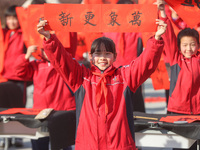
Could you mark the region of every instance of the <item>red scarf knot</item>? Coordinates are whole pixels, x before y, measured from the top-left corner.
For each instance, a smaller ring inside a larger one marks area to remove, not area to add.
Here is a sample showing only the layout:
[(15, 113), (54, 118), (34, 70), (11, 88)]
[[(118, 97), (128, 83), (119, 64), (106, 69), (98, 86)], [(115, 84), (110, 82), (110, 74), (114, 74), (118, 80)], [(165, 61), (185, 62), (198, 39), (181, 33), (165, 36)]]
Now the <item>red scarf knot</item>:
[(98, 83), (97, 82), (96, 91), (96, 96), (97, 106), (97, 110), (98, 110), (100, 102), (102, 96), (104, 96), (105, 100), (105, 115), (107, 118), (108, 110), (108, 101), (107, 97), (108, 93), (108, 89), (106, 85), (107, 84), (106, 77), (108, 76), (112, 76), (116, 69), (116, 68), (108, 72), (101, 74), (96, 72), (92, 72), (92, 74), (93, 74), (100, 77), (100, 79)]

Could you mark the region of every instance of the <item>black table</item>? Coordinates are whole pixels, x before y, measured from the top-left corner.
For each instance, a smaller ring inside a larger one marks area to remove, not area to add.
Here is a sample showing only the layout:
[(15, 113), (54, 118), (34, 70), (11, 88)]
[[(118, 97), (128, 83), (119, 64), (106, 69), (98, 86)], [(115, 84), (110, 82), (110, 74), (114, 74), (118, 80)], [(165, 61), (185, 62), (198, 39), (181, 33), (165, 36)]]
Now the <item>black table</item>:
[[(49, 133), (40, 135), (42, 136), (50, 136), (51, 146), (51, 150), (57, 150), (66, 147), (75, 143), (75, 131), (76, 123), (75, 119), (76, 115), (75, 111), (53, 111), (47, 118), (39, 120), (34, 119), (36, 115), (32, 115), (14, 114), (0, 115), (0, 123), (4, 124), (4, 126), (8, 126), (10, 122), (11, 123), (20, 124), (22, 128), (30, 129), (34, 133), (38, 132), (41, 133)], [(136, 138), (136, 146), (138, 138), (137, 135), (145, 134), (145, 132), (152, 131), (161, 131), (161, 135), (164, 134), (168, 135), (170, 131), (170, 137), (172, 131), (174, 135), (188, 139), (192, 144), (194, 140), (195, 141), (200, 139), (200, 122), (196, 122), (183, 124), (178, 124), (162, 122), (159, 121), (161, 117), (165, 117), (170, 115), (162, 114), (149, 114), (138, 112), (134, 112), (133, 115), (136, 116), (140, 116), (139, 118), (135, 118), (134, 121), (135, 130)], [(0, 136), (20, 136), (19, 134), (9, 133), (10, 132), (4, 133), (0, 132)], [(35, 134), (31, 138), (38, 138)], [(23, 129), (17, 131), (19, 132), (26, 131)], [(7, 123), (5, 123), (7, 115)], [(20, 135), (23, 137), (23, 134)]]

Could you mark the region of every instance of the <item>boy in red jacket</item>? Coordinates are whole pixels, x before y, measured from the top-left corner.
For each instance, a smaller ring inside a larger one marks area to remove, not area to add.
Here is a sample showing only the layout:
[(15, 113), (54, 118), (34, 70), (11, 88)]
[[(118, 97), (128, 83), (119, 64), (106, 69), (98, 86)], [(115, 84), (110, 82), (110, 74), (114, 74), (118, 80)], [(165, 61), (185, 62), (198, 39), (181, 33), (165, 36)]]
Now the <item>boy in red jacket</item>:
[[(200, 114), (200, 77), (200, 53), (198, 52), (199, 46), (199, 34), (195, 29), (187, 28), (184, 29), (179, 32), (177, 38), (174, 32), (171, 23), (166, 16), (164, 9), (161, 9), (161, 16), (164, 21), (168, 24), (166, 32), (162, 35), (167, 51), (165, 51), (166, 55), (169, 59), (171, 68), (170, 93), (168, 107), (168, 112), (183, 114)], [(157, 0), (162, 2), (164, 0)]]
[(98, 38), (92, 43), (90, 55), (90, 60), (92, 65), (91, 70), (80, 64), (69, 55), (64, 49), (64, 48), (55, 35), (51, 35), (49, 31), (45, 31), (44, 27), (47, 21), (41, 21), (38, 25), (38, 32), (44, 36), (46, 40), (44, 42), (44, 49), (50, 61), (54, 67), (60, 74), (75, 94), (76, 106), (76, 122), (77, 126), (76, 131), (75, 150), (94, 150), (98, 149), (103, 150), (107, 149), (112, 150), (135, 150), (133, 114), (131, 101), (129, 97), (150, 75), (156, 68), (162, 52), (163, 46), (163, 42), (160, 38), (165, 31), (166, 25), (164, 22), (159, 20), (158, 23), (161, 28), (157, 30), (155, 37), (152, 37), (149, 41), (146, 49), (137, 59), (132, 61), (129, 65), (118, 68), (114, 67), (113, 64), (117, 56), (114, 43), (111, 39), (104, 37)]
[[(167, 23), (167, 30), (162, 36), (165, 43), (166, 48), (165, 52), (170, 64), (171, 68), (170, 90), (169, 91), (169, 100), (167, 109), (169, 114), (189, 114), (187, 115), (196, 114), (200, 114), (200, 57), (200, 53), (198, 52), (199, 46), (199, 33), (195, 29), (187, 28), (184, 29), (179, 32), (177, 38), (174, 32), (174, 30), (170, 21), (167, 17), (164, 9), (165, 5), (164, 0), (157, 0), (159, 11), (160, 9), (161, 19)], [(188, 149), (191, 150), (197, 149), (197, 141)]]
[[(160, 11), (162, 19), (168, 24), (166, 32), (162, 36), (165, 43), (166, 49), (165, 53), (169, 60), (171, 68), (171, 75), (169, 95), (169, 101), (167, 109), (169, 114), (189, 114), (187, 115), (196, 114), (200, 114), (200, 76), (200, 53), (198, 52), (199, 46), (199, 36), (198, 32), (194, 29), (186, 28), (179, 32), (177, 38), (174, 32), (172, 25), (170, 21), (166, 16), (165, 11), (163, 8), (165, 3), (163, 0), (158, 0), (158, 3), (160, 3)], [(197, 148), (197, 143), (196, 142), (188, 149), (192, 150)]]

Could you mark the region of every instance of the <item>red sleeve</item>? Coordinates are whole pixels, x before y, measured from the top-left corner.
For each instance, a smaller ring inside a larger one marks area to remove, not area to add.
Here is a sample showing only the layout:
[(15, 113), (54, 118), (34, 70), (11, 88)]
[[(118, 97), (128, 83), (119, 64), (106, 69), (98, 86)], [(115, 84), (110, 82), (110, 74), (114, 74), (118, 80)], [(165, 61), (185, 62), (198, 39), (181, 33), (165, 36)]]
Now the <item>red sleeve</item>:
[(162, 36), (165, 43), (165, 56), (168, 58), (166, 59), (170, 61), (169, 62), (171, 66), (177, 63), (178, 56), (179, 52), (177, 45), (177, 41), (176, 36), (173, 29), (172, 25), (169, 19), (167, 18), (160, 18), (163, 20), (167, 23), (167, 27), (166, 31)]
[(17, 76), (24, 79), (26, 81), (32, 81), (33, 79), (34, 69), (30, 62), (28, 62), (30, 61), (25, 59), (25, 54), (23, 54), (19, 56), (15, 62), (15, 65), (16, 71), (15, 71)]
[(85, 68), (84, 67), (84, 66), (79, 65), (79, 64), (76, 60), (72, 58), (71, 54), (67, 52), (63, 46), (60, 42), (55, 35), (51, 35), (51, 37), (48, 41), (44, 41), (44, 49), (51, 63), (54, 67), (60, 74), (63, 78), (65, 82), (69, 85), (72, 90), (73, 91), (81, 85), (83, 81), (83, 73)]
[(155, 70), (156, 69), (160, 59), (162, 52), (164, 44), (163, 40), (157, 40), (153, 37), (152, 37), (147, 41), (147, 45), (146, 48), (139, 57), (132, 61), (130, 65), (124, 67), (125, 69), (124, 73), (125, 79), (132, 90), (132, 91), (136, 91), (136, 90), (146, 79), (150, 77), (150, 76)]
[(181, 18), (177, 18), (179, 19), (173, 20), (173, 22), (179, 29), (183, 29), (187, 27), (187, 25)]

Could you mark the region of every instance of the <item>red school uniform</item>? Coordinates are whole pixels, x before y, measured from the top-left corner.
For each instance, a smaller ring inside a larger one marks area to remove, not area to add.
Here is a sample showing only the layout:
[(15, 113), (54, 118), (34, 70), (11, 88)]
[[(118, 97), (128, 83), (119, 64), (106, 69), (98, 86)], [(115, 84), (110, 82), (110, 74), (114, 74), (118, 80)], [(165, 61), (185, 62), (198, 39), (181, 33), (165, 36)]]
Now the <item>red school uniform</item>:
[[(142, 55), (128, 65), (121, 68), (116, 68), (112, 65), (105, 70), (102, 75), (101, 72), (96, 66), (92, 66), (91, 70), (80, 64), (69, 55), (64, 49), (62, 45), (53, 34), (49, 40), (44, 42), (44, 49), (50, 61), (54, 67), (61, 75), (65, 81), (70, 87), (75, 94), (76, 106), (76, 121), (77, 127), (75, 145), (75, 150), (92, 150), (97, 149), (122, 150), (135, 150), (133, 114), (131, 101), (129, 97), (150, 75), (156, 68), (162, 52), (163, 46), (163, 41), (161, 40), (150, 39), (147, 48)], [(99, 88), (100, 86), (104, 86), (104, 88)]]
[(45, 109), (46, 108), (52, 108), (56, 110), (74, 110), (75, 108), (75, 100), (73, 94), (62, 78), (53, 67), (49, 62), (43, 59), (41, 60), (37, 60), (29, 62), (30, 61), (25, 59), (25, 53), (17, 58), (15, 67), (16, 67), (16, 75), (28, 81), (33, 81), (34, 87), (33, 98), (34, 102), (33, 104), (33, 108)]
[[(25, 52), (25, 48), (23, 40), (23, 37), (21, 29), (16, 29), (18, 30), (13, 31), (13, 33), (10, 32), (10, 30), (6, 29), (3, 30), (4, 35), (4, 39), (6, 39), (6, 35), (10, 37), (9, 38), (6, 44), (6, 46), (4, 45), (5, 50), (4, 53), (4, 58), (3, 56), (4, 61), (2, 61), (3, 63), (3, 67), (0, 73), (4, 78), (11, 80), (24, 80), (21, 78), (16, 76), (15, 74), (15, 70), (14, 66), (16, 58), (22, 54), (26, 53)], [(10, 34), (13, 34), (11, 37)], [(8, 34), (10, 35), (7, 35)], [(5, 43), (5, 40), (4, 41)]]
[(174, 34), (172, 26), (168, 18), (165, 19), (164, 19), (168, 25), (166, 31), (163, 35), (163, 39), (165, 42), (165, 46), (169, 48), (165, 52), (170, 61), (171, 70), (171, 74), (170, 87), (169, 96), (168, 111), (177, 113), (186, 114), (200, 114), (200, 81), (200, 53), (198, 52), (190, 58), (189, 59), (184, 57), (178, 48), (175, 34)]

